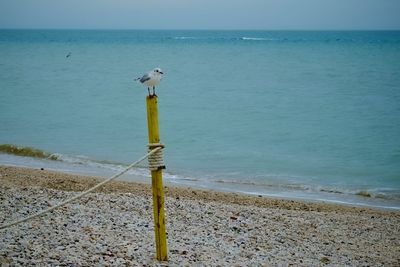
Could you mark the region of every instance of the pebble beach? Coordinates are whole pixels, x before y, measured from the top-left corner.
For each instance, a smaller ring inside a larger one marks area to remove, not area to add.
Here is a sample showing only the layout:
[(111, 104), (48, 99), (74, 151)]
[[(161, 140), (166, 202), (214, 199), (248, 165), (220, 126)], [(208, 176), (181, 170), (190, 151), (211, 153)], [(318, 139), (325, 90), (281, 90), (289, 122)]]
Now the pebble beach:
[[(304, 202), (175, 187), (165, 187), (165, 197), (169, 258), (168, 262), (159, 262), (155, 260), (151, 191), (151, 185), (131, 182), (115, 181), (78, 200), (39, 218), (0, 231), (0, 266), (7, 266), (400, 266), (400, 212), (345, 206), (323, 203)], [(73, 175), (37, 169), (0, 166), (0, 225), (22, 218), (57, 204), (100, 182), (101, 178)]]

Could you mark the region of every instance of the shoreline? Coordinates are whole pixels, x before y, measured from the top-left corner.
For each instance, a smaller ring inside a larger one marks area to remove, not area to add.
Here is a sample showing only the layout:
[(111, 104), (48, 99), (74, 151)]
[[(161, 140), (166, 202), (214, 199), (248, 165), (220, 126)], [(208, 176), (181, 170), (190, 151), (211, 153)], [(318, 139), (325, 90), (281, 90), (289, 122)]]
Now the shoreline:
[[(63, 265), (154, 266), (218, 266), (283, 266), (330, 266), (398, 266), (400, 262), (400, 213), (396, 212), (323, 203), (314, 203), (270, 198), (166, 186), (165, 195), (169, 258), (168, 263), (159, 263), (153, 259), (155, 254), (150, 185), (123, 181), (113, 181), (98, 190), (47, 215), (0, 232), (0, 264), (13, 265)], [(85, 190), (99, 182), (101, 178), (73, 175), (43, 170), (0, 166), (0, 224), (22, 218), (72, 197), (79, 191)]]
[[(398, 210), (386, 208), (368, 206), (354, 205), (347, 203), (336, 203), (322, 200), (302, 199), (297, 199), (239, 192), (214, 190), (216, 189), (194, 187), (182, 184), (164, 183), (165, 196), (174, 198), (183, 197), (191, 200), (214, 201), (222, 202), (226, 204), (231, 204), (254, 205), (260, 207), (274, 208), (279, 207), (287, 209), (317, 210), (316, 211), (348, 210), (352, 211), (357, 210), (379, 212), (387, 212), (400, 213)], [(104, 177), (67, 173), (60, 171), (40, 169), (16, 166), (0, 165), (0, 181), (5, 185), (20, 187), (35, 187), (67, 191), (78, 192), (86, 190), (104, 180)], [(117, 179), (109, 183), (94, 191), (94, 193), (130, 193), (151, 196), (151, 184), (143, 181), (130, 181)], [(12, 180), (16, 176), (26, 177), (30, 176), (28, 180)]]
[[(268, 198), (306, 202), (329, 203), (354, 207), (369, 208), (387, 210), (400, 211), (400, 202), (396, 199), (362, 189), (355, 193), (354, 192), (338, 191), (340, 189), (326, 187), (294, 190), (289, 186), (288, 188), (279, 184), (272, 186), (268, 184), (262, 184), (246, 183), (231, 181), (195, 178), (184, 175), (169, 173), (167, 170), (164, 174), (164, 184), (173, 187), (183, 188), (187, 187), (200, 190), (233, 193), (249, 196), (260, 196)], [(72, 159), (62, 160), (50, 160), (4, 154), (0, 154), (0, 166), (7, 166), (21, 168), (44, 169), (67, 174), (82, 176), (89, 176), (107, 178), (114, 174), (118, 171), (122, 170), (127, 166), (110, 163), (105, 164), (90, 160), (81, 162), (70, 161)], [(149, 183), (149, 174), (147, 168), (135, 168), (117, 180), (123, 181), (145, 183)]]

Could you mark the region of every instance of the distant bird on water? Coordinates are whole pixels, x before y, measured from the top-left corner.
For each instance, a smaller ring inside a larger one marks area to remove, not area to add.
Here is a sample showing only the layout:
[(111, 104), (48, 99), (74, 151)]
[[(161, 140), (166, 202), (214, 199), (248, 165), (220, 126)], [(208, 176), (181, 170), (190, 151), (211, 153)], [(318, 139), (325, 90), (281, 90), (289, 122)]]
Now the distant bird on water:
[[(164, 74), (160, 68), (155, 68), (154, 70), (150, 71), (142, 76), (143, 77), (136, 78), (135, 81), (139, 81), (142, 84), (147, 87), (149, 95), (150, 96), (155, 96), (155, 88), (160, 82), (162, 78), (163, 73)], [(154, 89), (153, 90), (153, 94), (150, 93), (150, 88)]]

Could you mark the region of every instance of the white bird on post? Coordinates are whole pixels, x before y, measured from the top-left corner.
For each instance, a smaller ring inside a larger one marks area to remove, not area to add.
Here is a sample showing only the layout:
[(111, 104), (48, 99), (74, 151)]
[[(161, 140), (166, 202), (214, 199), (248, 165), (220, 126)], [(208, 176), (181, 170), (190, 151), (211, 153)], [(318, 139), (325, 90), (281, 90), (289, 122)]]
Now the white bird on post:
[[(139, 81), (142, 84), (147, 87), (149, 95), (150, 96), (156, 96), (155, 92), (155, 88), (160, 82), (163, 76), (162, 75), (164, 74), (160, 68), (155, 68), (154, 70), (150, 71), (142, 76), (143, 77), (136, 78), (135, 81)], [(150, 88), (154, 89), (153, 90), (153, 94), (150, 93)]]

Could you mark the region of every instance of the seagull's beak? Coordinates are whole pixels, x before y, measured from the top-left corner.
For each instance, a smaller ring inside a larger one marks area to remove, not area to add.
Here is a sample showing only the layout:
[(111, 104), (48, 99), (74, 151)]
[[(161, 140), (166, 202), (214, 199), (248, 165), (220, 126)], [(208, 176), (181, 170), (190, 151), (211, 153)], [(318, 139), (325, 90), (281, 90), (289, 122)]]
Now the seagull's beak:
[(159, 73), (161, 74), (165, 74), (164, 73), (160, 71)]

